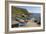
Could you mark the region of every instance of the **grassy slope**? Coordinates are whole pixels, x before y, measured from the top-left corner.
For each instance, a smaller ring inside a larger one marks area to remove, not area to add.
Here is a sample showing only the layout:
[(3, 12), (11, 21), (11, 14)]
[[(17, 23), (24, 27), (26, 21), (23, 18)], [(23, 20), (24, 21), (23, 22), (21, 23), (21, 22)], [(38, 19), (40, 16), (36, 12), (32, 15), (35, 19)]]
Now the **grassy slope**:
[[(25, 9), (12, 6), (12, 15), (15, 16), (17, 15), (15, 14), (28, 14), (28, 11)], [(23, 18), (25, 17), (20, 17)]]

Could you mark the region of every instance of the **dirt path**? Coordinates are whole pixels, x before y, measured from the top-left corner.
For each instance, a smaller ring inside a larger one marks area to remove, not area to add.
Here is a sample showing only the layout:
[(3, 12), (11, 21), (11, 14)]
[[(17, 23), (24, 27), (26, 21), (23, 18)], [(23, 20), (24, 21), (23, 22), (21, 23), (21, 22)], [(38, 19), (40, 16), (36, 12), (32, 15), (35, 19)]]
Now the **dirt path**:
[(26, 26), (27, 27), (38, 27), (41, 26), (36, 23), (31, 21), (29, 21)]

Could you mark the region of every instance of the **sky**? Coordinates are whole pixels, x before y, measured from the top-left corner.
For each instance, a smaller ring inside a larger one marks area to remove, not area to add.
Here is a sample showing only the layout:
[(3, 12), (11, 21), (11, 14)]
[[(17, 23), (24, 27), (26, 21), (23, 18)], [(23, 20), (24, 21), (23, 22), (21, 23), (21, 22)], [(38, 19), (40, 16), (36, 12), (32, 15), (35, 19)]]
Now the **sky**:
[(41, 7), (38, 7), (34, 6), (36, 7), (30, 6), (18, 6), (16, 7), (27, 9), (28, 12), (31, 13), (40, 13), (41, 9)]

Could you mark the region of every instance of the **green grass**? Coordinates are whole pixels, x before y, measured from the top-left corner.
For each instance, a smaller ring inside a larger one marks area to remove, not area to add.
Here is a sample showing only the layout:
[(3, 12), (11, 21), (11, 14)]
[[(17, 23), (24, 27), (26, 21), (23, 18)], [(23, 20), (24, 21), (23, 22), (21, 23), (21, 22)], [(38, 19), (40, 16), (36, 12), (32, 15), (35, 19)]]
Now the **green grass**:
[[(15, 16), (17, 15), (15, 14), (20, 14), (20, 15), (24, 14), (25, 15), (29, 14), (27, 10), (22, 8), (17, 8), (19, 7), (12, 6), (12, 15)], [(19, 18), (26, 18), (27, 16), (26, 17), (24, 16), (25, 17), (20, 16)]]

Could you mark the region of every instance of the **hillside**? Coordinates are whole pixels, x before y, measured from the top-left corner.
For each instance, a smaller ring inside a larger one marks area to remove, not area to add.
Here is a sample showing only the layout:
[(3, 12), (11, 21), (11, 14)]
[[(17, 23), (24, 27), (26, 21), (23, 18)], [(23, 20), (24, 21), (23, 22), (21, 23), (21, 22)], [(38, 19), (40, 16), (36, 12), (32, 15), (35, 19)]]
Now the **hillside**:
[(12, 7), (12, 13), (14, 17), (16, 14), (28, 14), (28, 11), (26, 9), (20, 8), (13, 6)]

